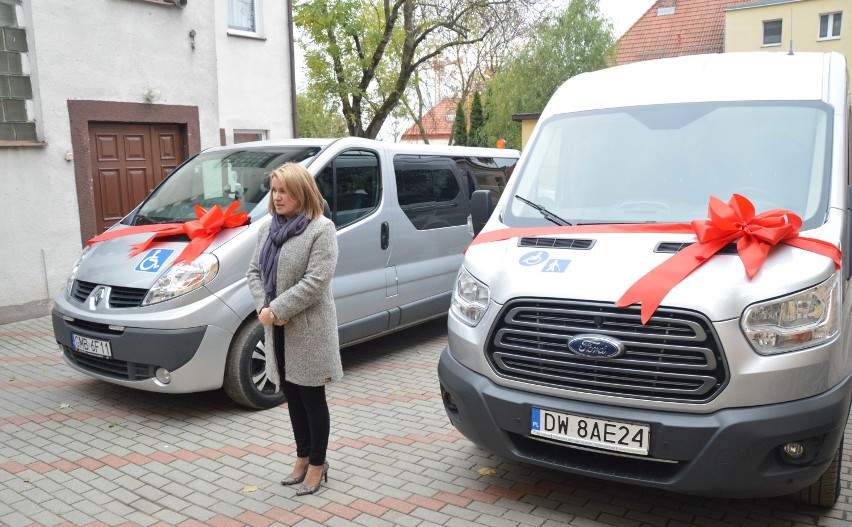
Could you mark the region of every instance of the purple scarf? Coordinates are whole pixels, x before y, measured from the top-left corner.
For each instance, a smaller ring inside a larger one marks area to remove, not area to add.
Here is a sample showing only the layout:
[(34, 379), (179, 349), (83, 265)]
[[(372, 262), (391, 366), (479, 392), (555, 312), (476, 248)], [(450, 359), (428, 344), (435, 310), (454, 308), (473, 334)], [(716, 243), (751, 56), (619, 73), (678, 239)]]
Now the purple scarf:
[(288, 238), (299, 235), (304, 232), (311, 220), (299, 213), (289, 221), (283, 216), (274, 212), (270, 224), (269, 235), (261, 249), (260, 262), (266, 295), (265, 306), (267, 307), (276, 296), (277, 272), (281, 247)]

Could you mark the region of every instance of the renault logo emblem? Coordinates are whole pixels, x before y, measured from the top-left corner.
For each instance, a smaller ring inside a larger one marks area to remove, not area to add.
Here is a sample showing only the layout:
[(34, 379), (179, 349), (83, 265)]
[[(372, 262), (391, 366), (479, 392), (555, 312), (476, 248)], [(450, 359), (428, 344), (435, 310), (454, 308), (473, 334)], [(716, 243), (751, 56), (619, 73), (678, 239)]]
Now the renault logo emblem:
[(95, 311), (100, 302), (106, 298), (106, 289), (100, 285), (89, 297), (89, 308), (91, 311)]

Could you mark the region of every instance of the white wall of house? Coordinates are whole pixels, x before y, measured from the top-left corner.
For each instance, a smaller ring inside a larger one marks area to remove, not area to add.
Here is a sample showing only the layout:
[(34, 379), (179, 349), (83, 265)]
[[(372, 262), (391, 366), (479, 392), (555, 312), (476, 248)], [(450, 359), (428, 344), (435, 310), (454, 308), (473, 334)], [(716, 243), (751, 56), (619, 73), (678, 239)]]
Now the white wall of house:
[[(24, 0), (19, 7), (28, 29), (30, 71), (35, 101), (32, 109), (39, 132), (39, 146), (0, 145), (0, 235), (6, 255), (0, 269), (0, 314), (46, 306), (60, 292), (82, 245), (77, 193), (71, 142), (68, 100), (84, 100), (195, 106), (198, 110), (201, 149), (220, 144), (220, 128), (256, 128), (269, 130), (272, 137), (281, 138), (292, 136), (291, 88), (289, 71), (287, 1), (281, 0), (263, 1), (266, 40), (227, 36), (227, 0), (189, 0), (185, 9), (143, 0)], [(148, 103), (144, 96), (149, 89), (157, 91), (158, 99)], [(193, 50), (190, 32), (195, 31)]]
[[(216, 31), (219, 52), (217, 64), (219, 87), (220, 127), (224, 129), (227, 144), (233, 144), (233, 130), (261, 130), (266, 132), (266, 138), (279, 140), (293, 137), (293, 97), (291, 79), (290, 29), (288, 3), (283, 0), (263, 0), (258, 5), (261, 11), (259, 19), (260, 37), (243, 36), (233, 31)], [(216, 27), (227, 28), (227, 0), (215, 0)]]

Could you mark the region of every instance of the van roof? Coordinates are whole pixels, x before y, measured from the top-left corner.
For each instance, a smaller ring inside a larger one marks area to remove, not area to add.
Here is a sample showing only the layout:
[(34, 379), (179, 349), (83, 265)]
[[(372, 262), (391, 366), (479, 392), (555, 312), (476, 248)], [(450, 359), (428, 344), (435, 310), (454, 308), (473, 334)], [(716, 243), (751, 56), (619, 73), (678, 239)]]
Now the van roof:
[[(830, 100), (842, 95), (841, 102), (846, 100), (846, 61), (844, 56), (836, 52), (826, 53), (800, 52), (792, 54), (777, 52), (742, 52), (685, 56), (632, 63), (578, 75), (565, 82), (552, 97), (542, 114), (542, 120), (551, 115), (588, 110), (670, 103), (716, 101), (731, 101)], [(843, 88), (843, 94), (830, 94), (838, 86)]]
[(404, 154), (423, 155), (433, 154), (480, 157), (511, 157), (516, 158), (520, 156), (520, 151), (513, 149), (504, 149), (477, 147), (396, 143), (356, 137), (346, 137), (342, 138), (306, 138), (279, 140), (270, 140), (236, 144), (209, 148), (208, 151), (254, 148), (260, 148), (272, 146), (317, 146), (323, 149), (335, 142), (339, 142), (341, 147), (349, 148), (387, 149), (392, 154), (402, 153)]

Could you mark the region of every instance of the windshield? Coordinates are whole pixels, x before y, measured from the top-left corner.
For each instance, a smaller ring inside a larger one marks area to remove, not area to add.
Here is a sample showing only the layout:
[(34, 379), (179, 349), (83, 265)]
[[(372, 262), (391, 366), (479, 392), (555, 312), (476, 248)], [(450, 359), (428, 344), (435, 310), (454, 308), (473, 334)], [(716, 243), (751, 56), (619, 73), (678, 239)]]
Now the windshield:
[(232, 149), (200, 153), (164, 180), (147, 199), (130, 219), (134, 225), (157, 223), (182, 222), (197, 219), (194, 209), (195, 204), (208, 209), (218, 204), (223, 210), (237, 199), (242, 205), (236, 210), (248, 212), (253, 219), (268, 212), (265, 197), (269, 189), (267, 177), (270, 172), (285, 162), (307, 162), (321, 150), (320, 146), (283, 146), (247, 147), (243, 149)]
[[(573, 224), (683, 222), (706, 218), (711, 195), (727, 202), (735, 192), (752, 201), (757, 213), (776, 208), (789, 209), (802, 217), (805, 229), (817, 227), (825, 220), (829, 192), (831, 112), (827, 104), (759, 103), (742, 104), (714, 103), (635, 107), (557, 116), (542, 123), (514, 193)], [(504, 212), (503, 221), (510, 226), (552, 225), (539, 210), (513, 197)]]

